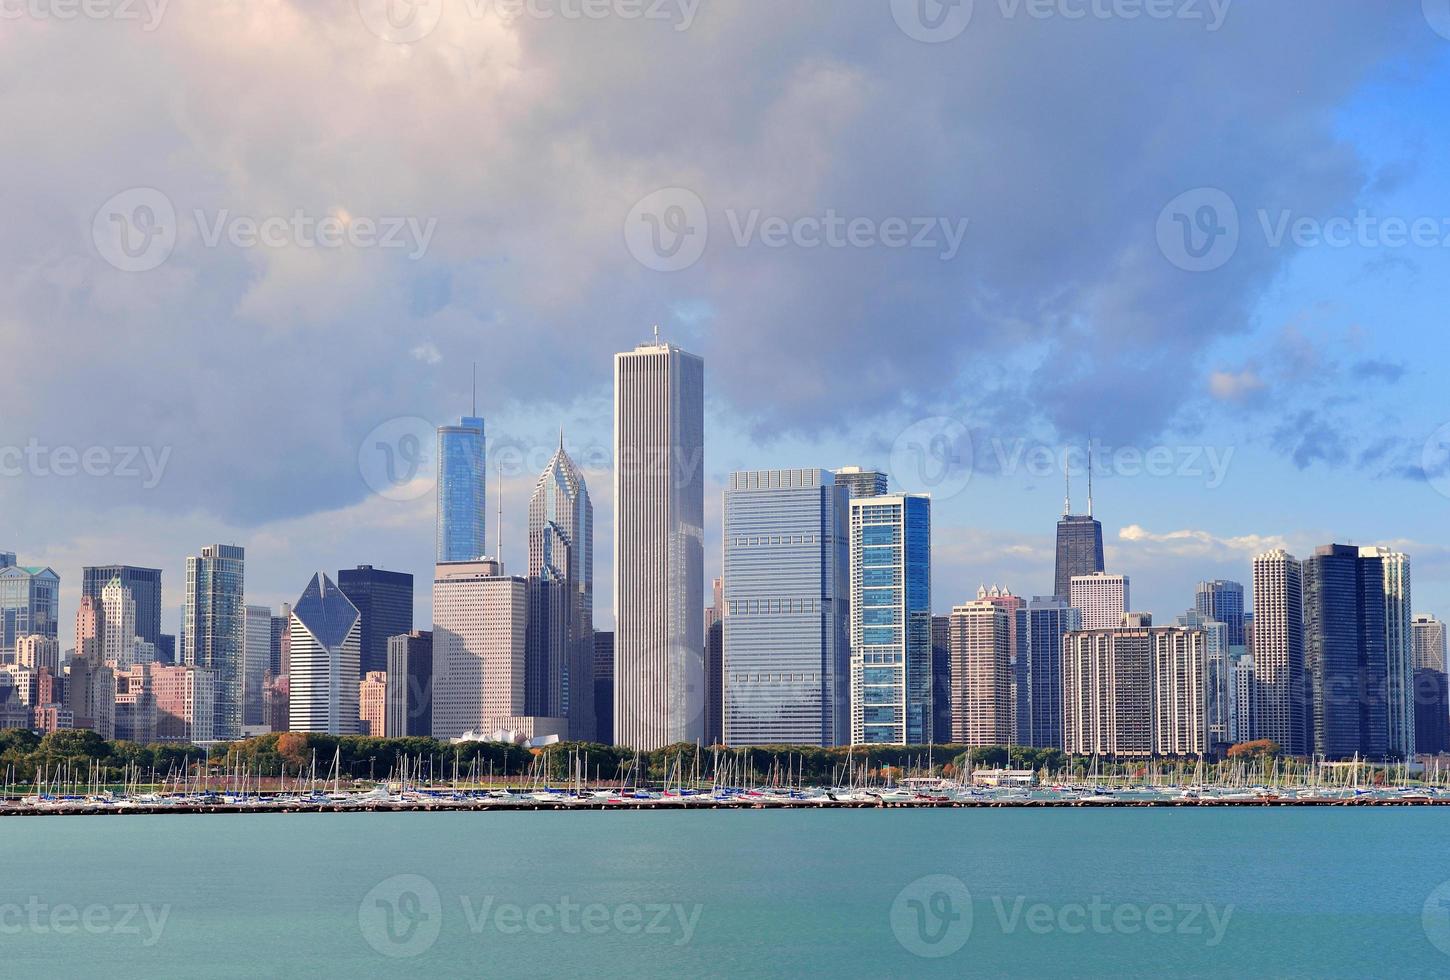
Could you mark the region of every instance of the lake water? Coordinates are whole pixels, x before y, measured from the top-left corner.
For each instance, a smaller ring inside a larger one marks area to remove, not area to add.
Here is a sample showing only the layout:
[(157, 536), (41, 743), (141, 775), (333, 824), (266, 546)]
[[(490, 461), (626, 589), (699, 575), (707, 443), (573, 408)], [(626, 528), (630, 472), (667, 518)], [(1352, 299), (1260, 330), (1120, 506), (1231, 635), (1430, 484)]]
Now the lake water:
[(1442, 976), (1450, 974), (1450, 808), (1246, 809), (1184, 809), (479, 813), (17, 818), (0, 821), (0, 972), (7, 976), (421, 977), (426, 976), (962, 976)]

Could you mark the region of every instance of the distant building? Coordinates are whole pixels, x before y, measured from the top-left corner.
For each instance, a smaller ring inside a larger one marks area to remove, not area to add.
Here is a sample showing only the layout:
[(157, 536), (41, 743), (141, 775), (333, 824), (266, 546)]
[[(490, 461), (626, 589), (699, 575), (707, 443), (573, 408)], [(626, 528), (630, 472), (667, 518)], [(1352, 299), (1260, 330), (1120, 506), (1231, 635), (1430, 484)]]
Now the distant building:
[(359, 734), (382, 738), (386, 731), (387, 675), (385, 671), (368, 672), (359, 682)]
[(244, 643), (242, 704), (243, 703), (243, 728), (269, 727), (265, 711), (265, 692), (269, 670), (273, 637), (273, 618), (270, 607), (249, 605), (244, 609)]
[(1254, 711), (1258, 702), (1254, 686), (1254, 658), (1241, 647), (1232, 658), (1229, 673), (1229, 743), (1236, 744), (1251, 741), (1258, 737)]
[(264, 695), (264, 714), (267, 727), (273, 732), (286, 732), (290, 730), (290, 679), (286, 676), (273, 676), (269, 673)]
[(866, 470), (858, 466), (851, 466), (838, 469), (834, 472), (835, 482), (845, 488), (847, 499), (883, 496), (889, 492), (887, 474), (878, 471)]
[(361, 668), (363, 674), (386, 670), (389, 637), (409, 633), (413, 628), (414, 581), (412, 574), (378, 569), (370, 565), (360, 565), (355, 568), (338, 571), (337, 586), (358, 611), (360, 618)]
[(1412, 759), (1417, 753), (1415, 741), (1414, 620), (1411, 583), (1411, 561), (1409, 556), (1384, 547), (1362, 547), (1359, 554), (1362, 559), (1379, 559), (1383, 569), (1383, 588), (1385, 599), (1386, 685), (1385, 700), (1388, 723), (1388, 753), (1395, 758)]
[(931, 498), (927, 495), (899, 494), (855, 499), (850, 502), (851, 744), (921, 744), (930, 739), (933, 714), (931, 664)]
[(145, 663), (115, 672), (115, 700), (114, 723), (115, 736), (116, 740), (147, 744), (157, 741), (158, 712), (152, 682), (153, 663)]
[(283, 603), (279, 615), (272, 616), (272, 628), (268, 672), (275, 677), (287, 675), (288, 661), (286, 654), (289, 643), (289, 638), (291, 607), (289, 603)]
[(1216, 751), (1232, 744), (1229, 739), (1230, 695), (1230, 662), (1233, 645), (1228, 644), (1229, 626), (1194, 608), (1176, 618), (1175, 625), (1187, 629), (1203, 630), (1207, 641), (1205, 686), (1207, 699), (1206, 708), (1210, 747)]
[(17, 638), (34, 634), (58, 639), (59, 597), (59, 577), (50, 567), (9, 565), (0, 569), (0, 661), (13, 664)]
[(385, 735), (390, 738), (428, 736), (432, 734), (433, 666), (433, 633), (428, 631), (414, 631), (389, 638), (388, 668), (386, 675)]
[(1313, 687), (1311, 723), (1313, 753), (1330, 761), (1354, 758), (1383, 759), (1390, 755), (1387, 667), (1388, 663), (1384, 561), (1378, 556), (1366, 557), (1354, 546), (1332, 545), (1319, 548), (1303, 565), (1305, 669)]
[(980, 586), (977, 595), (978, 601), (985, 601), (1004, 608), (1008, 614), (1009, 628), (1009, 659), (1011, 667), (1011, 734), (1006, 744), (1025, 744), (1026, 708), (1027, 690), (1020, 683), (1025, 678), (1026, 668), (1024, 645), (1026, 641), (1025, 609), (1026, 603), (1024, 599), (995, 584), (989, 589), (984, 585)]
[(115, 738), (115, 698), (116, 686), (114, 671), (95, 655), (78, 656), (71, 663), (64, 687), (64, 707), (71, 712), (75, 728), (96, 731), (103, 739)]
[(1204, 628), (1174, 628), (1156, 628), (1151, 631), (1153, 640), (1154, 753), (1163, 757), (1208, 756), (1214, 747), (1227, 741), (1227, 717), (1216, 735), (1210, 712), (1212, 696), (1209, 690), (1210, 666), (1210, 635)]
[(1101, 572), (1076, 576), (1071, 579), (1069, 588), (1071, 605), (1082, 612), (1082, 629), (1087, 630), (1100, 630), (1113, 629), (1122, 625), (1123, 617), (1130, 608), (1130, 587), (1127, 575), (1111, 575)]
[(1254, 559), (1254, 604), (1252, 641), (1256, 703), (1254, 713), (1255, 737), (1273, 741), (1288, 755), (1307, 756), (1313, 749), (1310, 714), (1313, 702), (1305, 666), (1304, 586), (1302, 565), (1294, 556), (1279, 548)]
[(238, 546), (216, 544), (202, 547), (200, 556), (188, 557), (186, 563), (186, 600), (183, 612), (182, 663), (211, 670), (217, 698), (212, 720), (214, 739), (221, 741), (235, 740), (242, 736), (242, 705), (245, 626), (244, 597), (245, 549)]
[(38, 635), (19, 636), (16, 645), (16, 665), (23, 668), (37, 669), (46, 668), (54, 676), (59, 676), (61, 672), (61, 659), (59, 642), (53, 637)]
[(104, 588), (117, 579), (134, 604), (134, 635), (160, 650), (161, 638), (162, 570), (125, 565), (106, 565), (102, 566), (85, 566), (82, 570), (82, 595), (101, 601)]
[(184, 665), (169, 667), (152, 666), (151, 683), (156, 705), (156, 739), (160, 742), (200, 744), (214, 741), (214, 711), (217, 699), (214, 674), (207, 669)]
[(724, 620), (717, 619), (707, 626), (704, 661), (706, 690), (703, 744), (708, 745), (724, 744), (724, 702), (725, 692), (724, 669)]
[(159, 635), (156, 651), (156, 662), (165, 665), (174, 665), (178, 662), (177, 655), (177, 635), (163, 633)]
[(1064, 749), (1062, 680), (1063, 672), (1063, 644), (1065, 635), (1082, 629), (1081, 613), (1064, 597), (1033, 597), (1025, 608), (1025, 636), (1027, 728), (1023, 744), (1040, 748)]
[(725, 615), (723, 628), (724, 740), (729, 746), (796, 745), (832, 746), (848, 743), (850, 645), (847, 609), (850, 584), (848, 558), (849, 534), (846, 492), (829, 470), (802, 470), (732, 472), (723, 496), (723, 566)]
[(15, 552), (0, 552), (0, 569), (14, 566), (17, 562), (17, 557)]
[(613, 631), (596, 631), (594, 637), (594, 670), (597, 729), (594, 741), (606, 745), (616, 744), (613, 733), (614, 637)]
[(932, 697), (933, 710), (932, 742), (938, 744), (950, 744), (952, 740), (952, 685), (950, 649), (951, 635), (951, 615), (937, 616), (933, 615), (932, 620)]
[(1415, 682), (1416, 740), (1417, 751), (1423, 755), (1435, 755), (1450, 751), (1450, 681), (1445, 672), (1427, 668), (1417, 668), (1414, 673)]
[(290, 632), (291, 671), (288, 677), (290, 687), (289, 726), (292, 731), (336, 735), (355, 735), (359, 733), (358, 668), (360, 653), (360, 617), (355, 607), (325, 573), (316, 573), (292, 609)]
[(525, 679), (528, 588), (525, 578), (505, 575), (501, 562), (489, 558), (483, 561), (438, 564), (435, 571), (433, 648), (434, 668), (432, 733), (435, 738), (451, 739), (491, 730), (491, 719), (525, 716)]
[(1202, 581), (1196, 586), (1195, 601), (1195, 611), (1206, 620), (1225, 624), (1227, 646), (1243, 646), (1247, 643), (1244, 624), (1245, 607), (1244, 602), (1244, 589), (1241, 583), (1225, 580)]
[(436, 490), (435, 560), (440, 563), (476, 561), (486, 553), (486, 445), (485, 424), (483, 418), (465, 417), (458, 426), (444, 426), (437, 429), (437, 460), (438, 474)]
[(1014, 617), (1005, 606), (984, 599), (954, 607), (951, 615), (950, 636), (951, 743), (972, 746), (1011, 745), (1014, 739), (1010, 649)]
[(1416, 670), (1426, 669), (1447, 672), (1447, 633), (1445, 623), (1430, 615), (1422, 614), (1415, 616), (1412, 623), (1413, 661)]

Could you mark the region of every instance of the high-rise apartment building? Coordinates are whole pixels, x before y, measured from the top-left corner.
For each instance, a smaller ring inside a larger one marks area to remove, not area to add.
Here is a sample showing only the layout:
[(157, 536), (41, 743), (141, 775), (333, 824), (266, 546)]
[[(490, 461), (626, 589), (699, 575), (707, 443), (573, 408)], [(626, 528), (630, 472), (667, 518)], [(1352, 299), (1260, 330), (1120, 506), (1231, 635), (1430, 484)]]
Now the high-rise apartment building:
[(845, 488), (847, 500), (851, 499), (886, 495), (889, 491), (887, 475), (882, 472), (864, 469), (858, 466), (849, 466), (834, 470), (835, 481)]
[(1447, 672), (1447, 633), (1445, 623), (1428, 614), (1419, 614), (1414, 617), (1412, 623), (1413, 660), (1415, 669), (1427, 669)]
[(854, 499), (850, 503), (851, 744), (921, 744), (932, 737), (931, 616), (931, 498), (927, 495), (899, 494)]
[(950, 623), (950, 651), (951, 743), (972, 746), (1010, 745), (1014, 740), (1010, 649), (1014, 618), (1006, 606), (983, 599), (954, 607)]
[(187, 557), (186, 566), (186, 599), (183, 609), (182, 663), (211, 671), (217, 699), (213, 717), (213, 737), (220, 741), (236, 740), (242, 736), (243, 721), (242, 708), (245, 625), (244, 608), (244, 580), (245, 550), (238, 546), (217, 544), (202, 547), (200, 556)]
[(616, 743), (650, 751), (677, 742), (698, 743), (704, 732), (703, 528), (704, 370), (702, 359), (671, 345), (656, 343), (614, 357), (614, 452), (613, 591), (615, 630), (614, 671), (614, 732)]
[(414, 582), (412, 574), (378, 569), (370, 565), (360, 565), (354, 568), (339, 570), (336, 585), (360, 613), (361, 661), (362, 674), (386, 670), (389, 637), (409, 633), (413, 627)]
[(217, 701), (213, 672), (207, 669), (184, 665), (167, 667), (157, 666), (151, 667), (151, 685), (156, 707), (156, 738), (158, 742), (205, 743), (215, 739), (213, 714)]
[(1070, 605), (1067, 599), (1054, 596), (1032, 598), (1025, 608), (1025, 634), (1027, 729), (1023, 744), (1040, 748), (1064, 749), (1062, 680), (1063, 674), (1063, 645), (1066, 634), (1082, 630), (1081, 612)]
[(486, 491), (487, 469), (485, 424), (483, 418), (465, 417), (457, 426), (442, 426), (437, 431), (437, 464), (435, 544), (435, 561), (440, 563), (476, 561), (486, 554)]
[(490, 558), (483, 561), (439, 564), (435, 571), (433, 610), (433, 737), (443, 739), (459, 738), (470, 732), (485, 733), (507, 726), (507, 720), (525, 716), (528, 586), (526, 578), (505, 575), (502, 564)]
[(846, 744), (849, 739), (849, 534), (846, 490), (827, 469), (734, 472), (723, 495), (723, 617), (724, 739), (731, 746), (795, 744), (825, 746)]
[(360, 617), (356, 608), (325, 573), (317, 572), (292, 609), (290, 631), (289, 728), (296, 732), (354, 736), (359, 733), (358, 666), (360, 655)]
[(1391, 754), (1388, 697), (1388, 666), (1384, 561), (1378, 556), (1365, 557), (1353, 546), (1331, 545), (1320, 548), (1303, 563), (1305, 669), (1312, 686), (1312, 710), (1309, 725), (1314, 753), (1332, 761), (1354, 758), (1382, 759)]
[(1388, 722), (1389, 754), (1397, 758), (1412, 759), (1416, 754), (1413, 612), (1410, 556), (1385, 547), (1365, 547), (1360, 549), (1360, 558), (1379, 558), (1384, 574), (1386, 653), (1386, 682), (1385, 697)]
[[(1153, 649), (1154, 753), (1163, 756), (1205, 756), (1213, 750), (1216, 741), (1222, 743), (1227, 741), (1227, 711), (1216, 734), (1210, 711), (1210, 638), (1207, 629), (1195, 627), (1173, 627), (1152, 629)], [(1226, 689), (1221, 698), (1227, 699)]]
[(1256, 737), (1272, 740), (1288, 755), (1303, 756), (1311, 752), (1310, 717), (1313, 701), (1305, 669), (1304, 586), (1301, 562), (1281, 548), (1256, 557), (1253, 565), (1254, 586), (1253, 641), (1255, 710), (1254, 717)]
[(1239, 653), (1232, 658), (1229, 673), (1229, 744), (1236, 744), (1253, 740), (1258, 737), (1255, 711), (1259, 701), (1255, 690), (1254, 675), (1254, 656), (1248, 653)]
[(1011, 666), (1011, 735), (1009, 742), (1023, 744), (1026, 721), (1026, 690), (1024, 681), (1027, 665), (1024, 653), (1024, 645), (1026, 640), (1025, 609), (1026, 603), (1024, 599), (995, 584), (989, 589), (984, 584), (979, 587), (977, 598), (1002, 607), (1007, 611), (1009, 619), (1009, 658)]
[(526, 710), (532, 716), (568, 718), (570, 739), (592, 741), (596, 728), (593, 673), (594, 638), (593, 621), (593, 506), (583, 474), (565, 450), (561, 433), (559, 446), (538, 479), (529, 502), (528, 529), (529, 622), (526, 679)]
[(368, 672), (358, 683), (359, 719), (359, 734), (382, 738), (386, 732), (387, 675), (385, 671)]
[(1113, 629), (1122, 625), (1123, 617), (1130, 608), (1130, 585), (1127, 575), (1109, 575), (1103, 571), (1090, 574), (1071, 577), (1069, 589), (1070, 604), (1082, 613), (1082, 630), (1098, 630)]
[(1196, 586), (1195, 599), (1195, 610), (1207, 620), (1224, 623), (1226, 630), (1226, 646), (1245, 646), (1247, 642), (1244, 623), (1245, 606), (1243, 585), (1237, 582), (1225, 580), (1202, 581)]
[(433, 633), (426, 631), (414, 631), (389, 638), (389, 655), (386, 676), (385, 735), (390, 738), (430, 736), (432, 731), (433, 665)]

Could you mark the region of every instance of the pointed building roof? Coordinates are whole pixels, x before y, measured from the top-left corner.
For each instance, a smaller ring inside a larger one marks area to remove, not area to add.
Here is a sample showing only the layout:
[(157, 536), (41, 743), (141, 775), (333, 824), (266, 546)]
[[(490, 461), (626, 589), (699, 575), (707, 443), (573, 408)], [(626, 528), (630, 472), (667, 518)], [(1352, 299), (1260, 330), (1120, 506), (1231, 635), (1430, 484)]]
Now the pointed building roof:
[(319, 572), (314, 576), (291, 612), (322, 646), (330, 650), (338, 647), (344, 642), (360, 615), (355, 606), (325, 573)]

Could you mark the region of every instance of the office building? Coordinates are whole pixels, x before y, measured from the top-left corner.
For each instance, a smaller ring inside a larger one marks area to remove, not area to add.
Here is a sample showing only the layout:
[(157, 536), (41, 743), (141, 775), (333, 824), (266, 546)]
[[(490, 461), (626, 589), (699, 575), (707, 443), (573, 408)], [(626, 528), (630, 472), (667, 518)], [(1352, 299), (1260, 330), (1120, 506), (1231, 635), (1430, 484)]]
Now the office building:
[(1064, 473), (1068, 488), (1065, 496), (1063, 515), (1057, 525), (1054, 593), (1058, 598), (1070, 599), (1071, 579), (1080, 576), (1091, 575), (1105, 570), (1102, 526), (1093, 516), (1092, 479), (1092, 462), (1089, 454), (1088, 466), (1089, 484), (1087, 515), (1073, 515), (1070, 490), (1070, 471)]
[(126, 565), (83, 566), (82, 573), (82, 596), (101, 600), (103, 590), (115, 579), (134, 601), (134, 634), (157, 648), (159, 657), (161, 645), (162, 570)]
[(1229, 625), (1216, 620), (1198, 609), (1192, 609), (1176, 619), (1175, 624), (1181, 628), (1202, 631), (1206, 642), (1206, 656), (1205, 669), (1206, 715), (1210, 748), (1217, 751), (1230, 745), (1229, 735), (1231, 706), (1229, 684), (1233, 646), (1228, 643)]
[(1063, 666), (1063, 643), (1065, 635), (1082, 629), (1081, 612), (1070, 605), (1067, 599), (1054, 596), (1032, 598), (1024, 609), (1025, 633), (1027, 739), (1022, 744), (1040, 748), (1064, 749), (1062, 676)]
[(61, 653), (58, 640), (52, 637), (32, 634), (20, 637), (17, 641), (15, 662), (18, 667), (34, 670), (47, 669), (52, 676), (61, 676)]
[(1312, 690), (1311, 726), (1313, 753), (1330, 760), (1386, 758), (1390, 753), (1387, 663), (1388, 665), (1384, 561), (1378, 556), (1366, 557), (1354, 546), (1331, 545), (1319, 548), (1303, 565), (1305, 668)]
[(1313, 750), (1309, 719), (1313, 701), (1305, 665), (1304, 603), (1303, 570), (1299, 561), (1281, 548), (1258, 556), (1254, 561), (1254, 602), (1253, 625), (1254, 689), (1257, 700), (1254, 714), (1256, 738), (1270, 739), (1287, 755), (1306, 756)]
[(1388, 724), (1388, 753), (1395, 758), (1410, 759), (1416, 755), (1415, 734), (1415, 704), (1413, 613), (1410, 557), (1386, 547), (1365, 547), (1360, 549), (1360, 558), (1379, 558), (1384, 572), (1386, 667), (1385, 699)]
[(614, 677), (614, 633), (610, 631), (596, 631), (594, 641), (594, 671), (597, 730), (594, 741), (606, 745), (615, 745), (613, 716), (614, 694), (613, 685)]
[(267, 685), (273, 641), (273, 618), (270, 607), (249, 605), (244, 608), (244, 651), (242, 679), (243, 728), (253, 730), (270, 729), (265, 710), (265, 690)]
[(151, 681), (151, 672), (155, 662), (139, 663), (127, 668), (114, 671), (115, 691), (114, 720), (115, 738), (120, 741), (129, 741), (145, 745), (157, 741), (158, 714)]
[(1010, 651), (1014, 611), (985, 599), (954, 607), (950, 620), (950, 651), (951, 743), (972, 746), (1010, 745), (1013, 741), (1013, 714)]
[(724, 740), (730, 747), (787, 744), (829, 746), (846, 744), (849, 738), (848, 516), (846, 490), (827, 469), (734, 472), (723, 495), (724, 622), (723, 626)]
[(368, 672), (358, 683), (359, 721), (359, 734), (379, 738), (383, 737), (386, 730), (386, 713), (387, 675), (385, 671)]
[(217, 702), (214, 673), (207, 669), (184, 665), (167, 667), (152, 666), (150, 678), (156, 709), (156, 741), (161, 742), (200, 744), (215, 740), (213, 713)]
[(292, 609), (290, 626), (289, 729), (296, 732), (336, 735), (355, 735), (359, 733), (358, 666), (360, 655), (360, 616), (356, 608), (325, 573), (317, 572)]
[(384, 716), (385, 735), (390, 738), (430, 736), (432, 731), (433, 665), (433, 633), (428, 631), (414, 631), (389, 638), (389, 647)]
[(1022, 744), (1025, 733), (1026, 693), (1025, 686), (1019, 683), (1025, 675), (1026, 665), (1023, 646), (1026, 640), (1025, 613), (1026, 601), (1007, 590), (995, 584), (989, 590), (984, 584), (979, 587), (977, 599), (1003, 607), (1008, 614), (1009, 628), (1009, 658), (1011, 666), (1011, 733), (1009, 743)]
[(705, 691), (703, 608), (704, 367), (702, 359), (671, 345), (655, 343), (615, 356), (614, 393), (613, 595), (615, 630), (614, 673), (614, 725), (616, 742), (646, 751), (677, 743), (695, 743), (703, 740)]
[(489, 558), (481, 561), (439, 564), (435, 569), (433, 648), (433, 737), (443, 739), (461, 738), (468, 733), (489, 733), (502, 726), (496, 721), (525, 716), (525, 685), (528, 597), (528, 583), (524, 577), (506, 576), (500, 562)]
[(290, 604), (284, 602), (280, 609), (280, 615), (272, 616), (272, 640), (269, 656), (269, 672), (275, 677), (286, 676), (289, 665), (290, 627), (291, 609)]
[(888, 478), (886, 474), (878, 471), (864, 469), (858, 466), (838, 468), (834, 473), (836, 483), (844, 487), (847, 499), (881, 496), (888, 494)]
[(1237, 744), (1257, 739), (1255, 712), (1258, 701), (1254, 686), (1254, 657), (1240, 646), (1232, 657), (1229, 672), (1229, 744)]
[(156, 648), (156, 662), (165, 665), (176, 665), (178, 661), (177, 646), (177, 635), (161, 633)]
[(60, 579), (56, 572), (47, 567), (10, 564), (0, 569), (0, 662), (13, 663), (17, 638), (34, 634), (58, 639), (59, 597)]
[(102, 658), (121, 672), (136, 664), (154, 663), (156, 657), (155, 646), (140, 638), (136, 631), (136, 604), (131, 592), (122, 585), (120, 578), (116, 577), (101, 589), (100, 622)]
[(186, 599), (183, 609), (183, 643), (181, 657), (183, 664), (211, 670), (217, 701), (212, 720), (213, 737), (220, 741), (236, 740), (242, 736), (242, 700), (245, 627), (244, 608), (244, 580), (245, 552), (243, 547), (217, 544), (203, 547), (199, 556), (188, 557), (186, 564)]
[(15, 552), (0, 552), (0, 569), (16, 566), (17, 562), (17, 557)]
[(932, 736), (931, 741), (936, 744), (950, 744), (952, 739), (952, 713), (951, 656), (951, 615), (940, 616), (934, 615), (931, 620), (932, 628)]
[(1111, 575), (1101, 572), (1072, 577), (1069, 588), (1070, 602), (1073, 607), (1079, 609), (1082, 615), (1082, 629), (1087, 630), (1113, 629), (1121, 625), (1124, 616), (1130, 607), (1130, 587), (1127, 575)]
[(1415, 669), (1428, 669), (1447, 672), (1447, 635), (1445, 623), (1430, 615), (1420, 614), (1414, 617), (1412, 623), (1413, 661)]
[(1416, 751), (1421, 755), (1437, 755), (1450, 751), (1450, 681), (1445, 672), (1427, 668), (1417, 668), (1414, 672), (1414, 686), (1416, 737)]
[(931, 664), (931, 498), (925, 495), (899, 494), (850, 501), (851, 744), (921, 744), (930, 739), (933, 714)]
[(1227, 646), (1245, 646), (1247, 642), (1244, 623), (1245, 608), (1243, 585), (1237, 582), (1225, 580), (1202, 581), (1196, 586), (1195, 609), (1205, 620), (1219, 622), (1225, 624)]
[(569, 718), (569, 738), (581, 741), (593, 740), (596, 729), (593, 671), (594, 641), (593, 618), (594, 569), (593, 552), (593, 507), (587, 483), (577, 465), (565, 451), (562, 431), (558, 448), (539, 477), (530, 498), (528, 516), (529, 627), (526, 678), (526, 713), (531, 716)]
[(361, 668), (363, 674), (386, 670), (388, 642), (390, 637), (411, 632), (413, 625), (414, 582), (412, 574), (377, 569), (370, 565), (359, 565), (354, 568), (338, 570), (337, 586), (359, 612), (362, 659)]
[(465, 417), (458, 426), (444, 426), (437, 429), (437, 456), (438, 476), (436, 490), (435, 559), (439, 563), (476, 561), (486, 554), (486, 485), (487, 475), (485, 422), (482, 418)]

